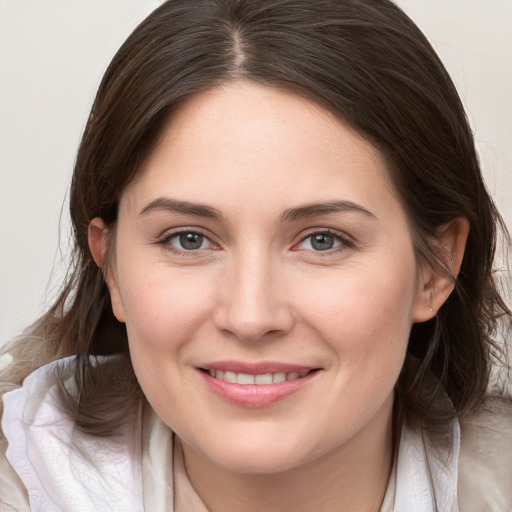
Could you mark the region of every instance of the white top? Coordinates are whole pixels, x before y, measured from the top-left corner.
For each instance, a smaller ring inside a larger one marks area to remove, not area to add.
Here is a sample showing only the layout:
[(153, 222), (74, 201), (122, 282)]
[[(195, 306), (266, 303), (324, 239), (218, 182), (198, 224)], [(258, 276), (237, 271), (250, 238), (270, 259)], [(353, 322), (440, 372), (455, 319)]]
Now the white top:
[[(186, 512), (207, 512), (206, 508), (192, 487), (186, 475), (180, 443), (168, 428), (149, 407), (139, 408), (127, 421), (119, 436), (99, 438), (74, 430), (74, 424), (61, 411), (55, 396), (56, 379), (53, 370), (56, 366), (68, 365), (72, 369), (73, 357), (47, 364), (30, 374), (21, 387), (4, 395), (4, 414), (2, 420), (2, 428), (8, 442), (7, 459), (28, 492), (31, 512), (71, 512), (96, 511), (159, 512), (163, 511)], [(443, 447), (435, 444), (418, 429), (403, 428), (397, 457), (381, 512), (433, 512), (437, 510), (445, 512), (458, 512), (457, 488), (460, 438), (459, 422), (455, 420), (448, 426), (450, 445)]]

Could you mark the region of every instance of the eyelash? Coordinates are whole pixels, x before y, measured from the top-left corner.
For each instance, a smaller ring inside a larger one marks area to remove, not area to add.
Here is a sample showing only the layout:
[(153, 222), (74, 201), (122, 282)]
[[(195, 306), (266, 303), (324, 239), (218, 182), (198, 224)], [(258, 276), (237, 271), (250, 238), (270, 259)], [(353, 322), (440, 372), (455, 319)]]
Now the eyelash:
[(206, 241), (213, 246), (217, 246), (211, 239), (208, 235), (202, 232), (196, 228), (192, 229), (181, 229), (167, 234), (156, 242), (157, 245), (161, 246), (165, 249), (179, 256), (189, 257), (193, 256), (197, 257), (198, 253), (205, 249), (188, 250), (184, 249), (180, 249), (174, 245), (169, 242), (173, 239), (179, 237), (182, 235), (194, 235), (202, 237)]
[[(339, 242), (340, 246), (323, 250), (309, 250), (319, 257), (325, 257), (341, 251), (355, 247), (354, 241), (347, 236), (343, 235), (336, 231), (329, 229), (313, 229), (301, 238), (299, 242), (293, 245), (292, 250), (297, 251), (310, 249), (300, 249), (298, 246), (314, 236), (323, 236), (333, 238), (335, 242)], [(202, 237), (212, 246), (219, 246), (205, 233), (196, 228), (192, 229), (181, 229), (167, 234), (157, 241), (156, 244), (177, 255), (188, 257), (193, 256), (197, 257), (199, 252), (206, 249), (180, 249), (170, 243), (171, 240), (184, 235), (194, 235)]]
[(298, 246), (306, 241), (306, 240), (311, 239), (315, 236), (325, 236), (333, 239), (341, 245), (337, 247), (323, 250), (312, 251), (316, 256), (321, 257), (329, 256), (344, 250), (354, 248), (355, 244), (353, 240), (346, 235), (343, 235), (339, 232), (329, 229), (312, 229), (307, 234), (302, 237), (298, 243), (294, 245), (293, 250), (298, 251), (302, 250), (296, 246)]

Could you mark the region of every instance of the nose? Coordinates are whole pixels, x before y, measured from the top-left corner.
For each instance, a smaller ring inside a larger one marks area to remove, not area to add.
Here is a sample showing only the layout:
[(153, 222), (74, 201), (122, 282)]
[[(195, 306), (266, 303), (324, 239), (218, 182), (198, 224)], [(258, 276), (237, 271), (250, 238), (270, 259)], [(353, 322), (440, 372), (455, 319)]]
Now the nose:
[(259, 255), (254, 252), (250, 254), (240, 255), (233, 264), (226, 270), (223, 288), (220, 292), (220, 299), (215, 314), (216, 325), (224, 334), (242, 341), (259, 341), (279, 338), (292, 330), (295, 320), (295, 316), (287, 296), (283, 275), (278, 264), (272, 262), (270, 256), (261, 251)]

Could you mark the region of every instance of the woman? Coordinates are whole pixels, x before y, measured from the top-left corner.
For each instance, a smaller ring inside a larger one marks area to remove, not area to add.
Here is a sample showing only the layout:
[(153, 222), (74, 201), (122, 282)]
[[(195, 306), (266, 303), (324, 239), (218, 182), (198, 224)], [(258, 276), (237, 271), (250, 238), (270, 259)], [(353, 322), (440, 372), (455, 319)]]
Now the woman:
[(14, 360), (3, 372), (4, 411), (2, 425), (8, 451), (2, 463), (1, 502), (9, 510), (169, 510), (181, 511), (337, 510), (510, 510), (511, 454), (501, 453), (512, 437), (511, 405), (507, 399), (487, 396), (491, 359), (501, 352), (493, 337), (511, 316), (493, 281), (492, 264), (500, 218), (483, 184), (470, 130), (454, 86), (424, 36), (398, 8), (388, 1), (172, 0), (163, 4), (136, 29), (114, 58), (100, 86), (78, 154), (71, 190), (71, 212), (76, 240), (76, 260), (58, 301), (27, 335), (7, 349)]

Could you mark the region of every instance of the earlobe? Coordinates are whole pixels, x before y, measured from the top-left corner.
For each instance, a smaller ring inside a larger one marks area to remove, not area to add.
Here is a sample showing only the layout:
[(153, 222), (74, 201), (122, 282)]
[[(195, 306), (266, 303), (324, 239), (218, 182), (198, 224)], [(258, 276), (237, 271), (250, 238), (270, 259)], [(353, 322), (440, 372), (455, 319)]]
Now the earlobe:
[(88, 229), (88, 241), (90, 250), (93, 258), (97, 266), (103, 270), (104, 278), (110, 293), (113, 312), (118, 321), (125, 322), (125, 316), (120, 294), (116, 279), (111, 265), (106, 261), (107, 255), (107, 228), (103, 220), (99, 218), (95, 218), (90, 223)]
[(430, 264), (425, 263), (420, 271), (413, 321), (417, 323), (427, 321), (434, 317), (452, 292), (461, 267), (469, 231), (469, 223), (466, 218), (460, 217), (440, 227), (437, 231), (436, 239), (433, 244), (433, 251), (438, 257), (439, 263)]

